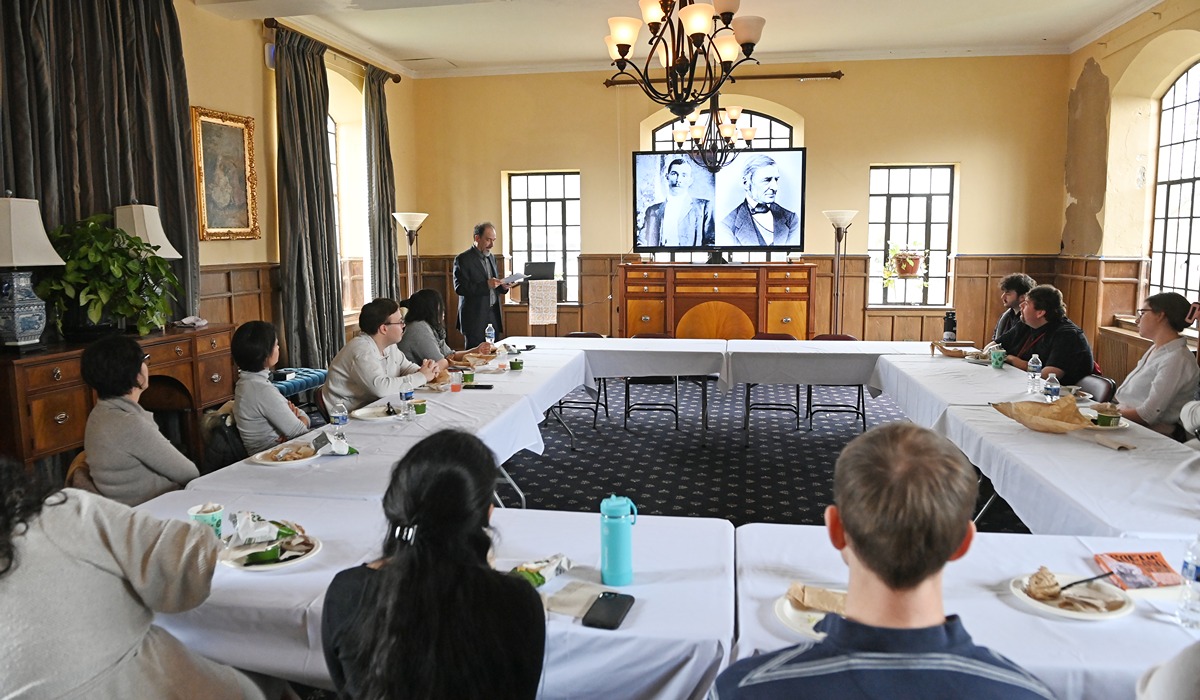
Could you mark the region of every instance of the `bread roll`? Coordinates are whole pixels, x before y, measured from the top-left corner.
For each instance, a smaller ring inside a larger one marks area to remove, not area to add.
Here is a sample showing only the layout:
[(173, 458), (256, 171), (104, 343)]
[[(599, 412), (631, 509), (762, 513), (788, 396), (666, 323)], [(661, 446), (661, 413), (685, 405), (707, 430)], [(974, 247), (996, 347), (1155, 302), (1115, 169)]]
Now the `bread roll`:
[(794, 582), (789, 588), (787, 595), (792, 606), (799, 609), (804, 609), (835, 613), (844, 616), (846, 595), (842, 592), (829, 590), (824, 588), (809, 586)]

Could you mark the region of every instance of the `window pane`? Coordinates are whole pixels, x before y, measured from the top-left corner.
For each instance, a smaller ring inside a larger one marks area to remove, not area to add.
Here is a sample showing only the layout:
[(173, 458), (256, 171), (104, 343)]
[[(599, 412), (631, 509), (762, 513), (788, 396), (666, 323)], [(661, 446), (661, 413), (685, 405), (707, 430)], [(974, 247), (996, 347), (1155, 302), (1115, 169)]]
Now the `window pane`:
[(581, 250), (581, 230), (579, 226), (567, 226), (566, 231), (565, 248), (568, 250)]
[(580, 174), (569, 174), (565, 176), (565, 189), (564, 196), (569, 199), (580, 199)]
[(529, 199), (542, 199), (546, 197), (545, 175), (533, 175), (528, 177)]
[(555, 174), (546, 177), (546, 197), (552, 199), (562, 199), (564, 195), (564, 184), (562, 175)]
[(936, 168), (932, 170), (931, 177), (931, 192), (935, 194), (941, 194), (950, 193), (952, 181), (951, 179), (952, 169), (948, 167)]
[(915, 197), (909, 201), (909, 212), (908, 221), (915, 223), (923, 223), (926, 218), (927, 199), (923, 197), (919, 198)]
[(898, 223), (908, 222), (908, 203), (906, 199), (902, 198), (893, 198), (890, 203), (890, 221)]
[(881, 223), (886, 221), (886, 214), (887, 198), (883, 196), (871, 196), (869, 199), (869, 209), (868, 216), (870, 222), (877, 222)]
[(873, 223), (868, 225), (868, 241), (867, 245), (868, 249), (883, 249), (885, 242), (885, 226), (882, 224)]
[(929, 193), (931, 174), (930, 168), (914, 168), (911, 173), (910, 184), (910, 191), (915, 194), (924, 194)]
[(561, 226), (564, 224), (563, 217), (563, 205), (559, 202), (549, 202), (545, 204), (546, 218), (546, 224), (553, 226)]
[(871, 169), (870, 176), (870, 194), (874, 195), (879, 194), (886, 194), (888, 191), (888, 170), (880, 168)]
[(892, 168), (889, 174), (889, 189), (891, 194), (901, 194), (908, 193), (909, 189), (909, 173), (908, 169), (898, 168)]
[(528, 198), (527, 193), (527, 185), (528, 181), (527, 177), (520, 175), (515, 175), (510, 178), (510, 198), (513, 200), (524, 200)]
[(950, 196), (935, 196), (930, 199), (932, 199), (932, 209), (930, 218), (932, 222), (944, 223), (949, 221), (949, 216)]
[(526, 203), (524, 202), (517, 202), (513, 201), (511, 205), (510, 219), (513, 226), (525, 226), (528, 222), (527, 218)]

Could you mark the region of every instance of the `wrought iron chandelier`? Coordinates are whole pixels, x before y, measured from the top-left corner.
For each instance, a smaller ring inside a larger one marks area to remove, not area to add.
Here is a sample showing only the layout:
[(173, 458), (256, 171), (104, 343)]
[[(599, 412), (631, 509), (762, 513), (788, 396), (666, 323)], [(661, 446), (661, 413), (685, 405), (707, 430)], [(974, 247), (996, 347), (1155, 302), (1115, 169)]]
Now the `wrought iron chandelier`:
[(718, 172), (735, 158), (738, 150), (751, 147), (757, 129), (752, 127), (739, 127), (738, 123), (743, 109), (737, 105), (721, 109), (718, 95), (712, 95), (708, 109), (697, 110), (687, 116), (689, 127), (685, 129), (674, 129), (672, 133), (675, 150), (687, 152), (696, 163), (714, 174)]
[[(643, 21), (628, 17), (609, 18), (610, 34), (605, 40), (618, 75), (630, 76), (651, 100), (666, 107), (678, 117), (685, 117), (700, 105), (717, 95), (736, 67), (747, 61), (759, 62), (750, 57), (762, 34), (766, 19), (756, 16), (734, 16), (740, 6), (740, 0), (714, 0), (713, 4), (682, 0), (639, 0), (643, 18), (651, 34), (645, 59), (635, 59), (634, 51)], [(656, 59), (664, 72), (661, 79), (652, 75), (659, 70), (651, 67)]]

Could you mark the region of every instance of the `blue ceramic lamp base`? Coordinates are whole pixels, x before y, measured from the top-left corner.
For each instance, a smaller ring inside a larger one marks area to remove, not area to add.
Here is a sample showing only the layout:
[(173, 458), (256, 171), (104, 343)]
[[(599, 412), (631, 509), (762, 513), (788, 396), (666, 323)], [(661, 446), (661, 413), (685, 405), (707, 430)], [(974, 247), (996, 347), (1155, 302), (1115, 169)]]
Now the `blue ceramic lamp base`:
[(41, 335), (45, 328), (47, 318), (45, 302), (34, 293), (31, 278), (33, 273), (26, 271), (0, 270), (0, 344), (5, 350), (28, 351), (41, 348)]

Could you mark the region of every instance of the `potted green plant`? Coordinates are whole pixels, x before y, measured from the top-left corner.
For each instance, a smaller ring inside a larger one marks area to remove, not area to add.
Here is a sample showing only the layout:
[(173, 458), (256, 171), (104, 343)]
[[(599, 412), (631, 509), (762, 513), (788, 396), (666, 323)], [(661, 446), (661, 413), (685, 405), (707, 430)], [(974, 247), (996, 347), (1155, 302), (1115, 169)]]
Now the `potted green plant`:
[(134, 325), (141, 336), (156, 328), (163, 328), (169, 320), (175, 295), (182, 287), (166, 260), (155, 254), (158, 248), (120, 229), (107, 225), (113, 218), (106, 214), (97, 214), (69, 225), (60, 226), (49, 234), (50, 242), (67, 264), (44, 275), (36, 287), (37, 294), (56, 308), (58, 331), (69, 339), (84, 339), (95, 336), (115, 327)]
[(885, 287), (891, 287), (897, 279), (919, 277), (922, 263), (927, 256), (927, 251), (923, 252), (892, 247), (887, 258), (884, 263), (883, 276), (883, 283)]

